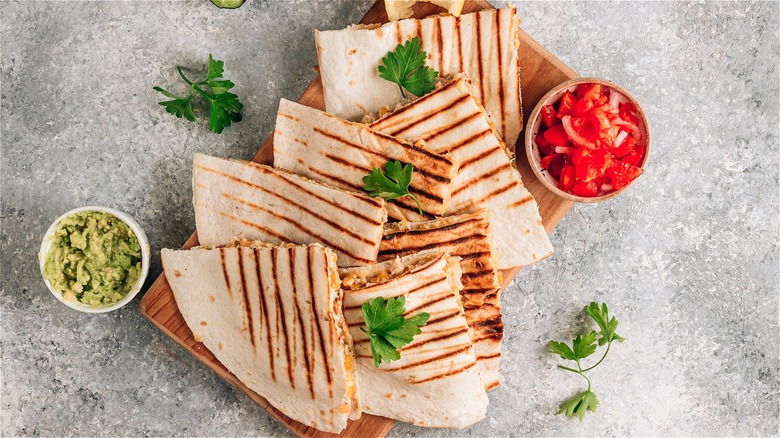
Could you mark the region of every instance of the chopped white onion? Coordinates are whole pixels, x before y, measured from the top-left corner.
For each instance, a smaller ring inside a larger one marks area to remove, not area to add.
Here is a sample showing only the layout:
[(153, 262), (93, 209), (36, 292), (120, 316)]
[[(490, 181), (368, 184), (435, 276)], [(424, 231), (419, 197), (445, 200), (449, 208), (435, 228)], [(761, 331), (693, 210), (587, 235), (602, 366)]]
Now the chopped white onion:
[(620, 131), (615, 140), (615, 145), (616, 147), (621, 145), (626, 138), (627, 138), (628, 134), (626, 131)]
[(609, 104), (617, 110), (618, 108), (619, 110), (619, 105), (622, 95), (616, 91), (612, 89), (610, 91), (610, 97)]

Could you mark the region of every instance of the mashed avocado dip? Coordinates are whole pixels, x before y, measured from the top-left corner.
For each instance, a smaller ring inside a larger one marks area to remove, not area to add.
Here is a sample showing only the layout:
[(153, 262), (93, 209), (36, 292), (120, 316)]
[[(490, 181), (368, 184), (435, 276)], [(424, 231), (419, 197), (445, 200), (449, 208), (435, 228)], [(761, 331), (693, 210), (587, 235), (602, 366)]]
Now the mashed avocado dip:
[(137, 237), (130, 227), (123, 221), (111, 214), (97, 211), (83, 211), (64, 218), (57, 225), (44, 264), (44, 278), (50, 282), (54, 289), (62, 292), (63, 299), (67, 301), (76, 301), (93, 306), (108, 305), (118, 302), (128, 294), (138, 280), (142, 270), (142, 261), (141, 248)]

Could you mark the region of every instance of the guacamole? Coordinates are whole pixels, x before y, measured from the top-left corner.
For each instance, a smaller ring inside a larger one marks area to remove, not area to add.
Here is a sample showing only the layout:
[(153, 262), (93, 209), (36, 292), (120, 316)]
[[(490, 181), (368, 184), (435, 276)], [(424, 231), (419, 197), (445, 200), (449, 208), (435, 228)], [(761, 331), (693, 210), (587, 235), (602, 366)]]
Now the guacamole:
[(51, 284), (55, 290), (60, 290), (65, 301), (76, 301), (93, 306), (108, 305), (118, 302), (128, 294), (138, 280), (142, 270), (142, 261), (141, 248), (137, 237), (130, 227), (123, 221), (111, 214), (97, 211), (85, 211), (66, 217), (58, 223), (49, 249), (45, 257), (43, 275)]

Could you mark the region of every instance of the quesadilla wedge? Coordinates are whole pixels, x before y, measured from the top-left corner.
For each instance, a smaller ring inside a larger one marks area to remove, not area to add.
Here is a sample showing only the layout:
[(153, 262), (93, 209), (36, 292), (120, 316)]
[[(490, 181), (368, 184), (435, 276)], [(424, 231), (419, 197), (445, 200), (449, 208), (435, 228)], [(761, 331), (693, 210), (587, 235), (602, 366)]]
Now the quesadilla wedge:
[(244, 241), (223, 247), (176, 250), (163, 249), (161, 253), (164, 270), (179, 309), (196, 340), (202, 342), (237, 378), (284, 414), (295, 420), (323, 431), (336, 433), (344, 429), (348, 419), (358, 418), (361, 413), (357, 391), (357, 378), (351, 339), (342, 311), (342, 292), (339, 286), (335, 252), (318, 244), (304, 246), (286, 245), (278, 246)]
[(475, 96), (486, 109), (501, 136), (512, 151), (522, 128), (522, 114), (518, 60), (518, 36), (519, 19), (514, 6), (500, 9), (489, 9), (456, 17), (437, 15), (421, 19), (406, 19), (379, 26), (353, 26), (343, 30), (314, 31), (327, 111), (332, 114), (352, 120), (359, 120), (365, 113), (375, 113), (384, 107), (391, 107), (403, 98), (397, 84), (380, 78), (378, 68), (384, 57), (398, 45), (418, 35), (427, 56), (426, 65), (439, 72), (439, 77), (445, 77), (464, 72), (476, 83)]
[(370, 125), (373, 129), (408, 140), (423, 140), (426, 149), (436, 153), (447, 154), (460, 163), (447, 208), (447, 214), (469, 212), (481, 207), (488, 208), (491, 212), (498, 258), (497, 268), (501, 269), (532, 264), (552, 255), (553, 249), (541, 219), (536, 201), (523, 184), (519, 174), (512, 164), (510, 155), (502, 145), (483, 109), (471, 92), (472, 88), (464, 75), (456, 75), (451, 82), (423, 97), (381, 118)]
[(197, 231), (200, 243), (204, 245), (224, 244), (237, 237), (274, 243), (322, 243), (334, 249), (342, 266), (351, 266), (375, 262), (383, 225), (387, 219), (383, 200), (362, 194), (337, 189), (287, 172), (251, 162), (222, 159), (195, 153), (193, 161), (193, 198)]
[[(488, 399), (480, 378), (475, 356), (459, 296), (461, 286), (459, 259), (437, 251), (427, 251), (369, 266), (341, 269), (344, 293), (344, 314), (354, 341), (360, 385), (359, 390), (364, 412), (427, 427), (465, 427), (485, 418)], [(430, 319), (413, 341), (400, 349), (400, 359), (374, 367), (369, 338), (360, 328), (364, 323), (361, 306), (365, 301), (378, 297), (388, 298), (404, 296), (406, 301), (406, 317), (412, 317), (423, 312), (430, 313)]]
[(499, 364), (503, 331), (500, 298), (500, 274), (496, 269), (496, 260), (489, 212), (484, 209), (474, 213), (447, 217), (424, 222), (399, 222), (386, 224), (378, 260), (391, 260), (396, 257), (409, 255), (419, 251), (434, 248), (460, 258), (461, 280), (463, 287), (460, 293), (479, 369), (482, 382), (487, 391), (500, 385)]
[[(431, 152), (424, 148), (369, 129), (366, 125), (347, 121), (315, 109), (297, 103), (281, 99), (274, 134), (274, 166), (348, 190), (363, 192), (363, 178), (375, 167), (383, 170), (388, 161), (396, 160), (415, 166), (409, 190), (419, 199), (423, 211), (430, 215), (443, 215), (446, 209), (446, 202), (450, 195), (451, 186), (458, 167), (449, 157)], [(388, 215), (396, 219), (422, 220), (426, 217), (419, 214), (417, 204), (410, 197), (403, 197), (386, 203)]]

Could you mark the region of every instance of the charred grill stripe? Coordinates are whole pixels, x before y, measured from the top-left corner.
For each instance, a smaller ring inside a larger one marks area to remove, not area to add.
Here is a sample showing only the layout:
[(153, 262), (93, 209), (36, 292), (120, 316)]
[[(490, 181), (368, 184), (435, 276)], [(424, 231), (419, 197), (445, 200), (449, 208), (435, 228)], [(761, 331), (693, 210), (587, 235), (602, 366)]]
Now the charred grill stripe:
[(477, 57), (476, 56), (477, 66), (477, 76), (476, 80), (480, 85), (480, 100), (484, 102), (488, 99), (487, 98), (484, 88), (483, 71), (483, 57), (481, 27), (481, 14), (477, 13), (474, 17), (475, 21), (476, 41)]
[(486, 275), (493, 275), (494, 271), (493, 269), (489, 269), (487, 270), (483, 270), (471, 272), (466, 272), (462, 273), (462, 278), (477, 278)]
[(460, 23), (461, 18), (457, 17), (455, 20), (456, 32), (454, 32), (458, 38), (458, 62), (459, 66), (457, 71), (464, 71), (463, 64), (464, 57), (463, 56), (463, 40)]
[(498, 92), (499, 106), (500, 132), (505, 136), (505, 127), (506, 123), (505, 116), (505, 110), (504, 91), (503, 78), (504, 74), (502, 64), (502, 56), (501, 15), (502, 10), (500, 8), (495, 14), (495, 26), (494, 35), (496, 35), (496, 39), (498, 70)]
[(472, 343), (477, 343), (485, 341), (494, 341), (499, 342), (501, 341), (503, 337), (503, 333), (502, 332), (498, 332), (496, 333), (490, 333), (486, 335), (482, 336), (476, 336), (472, 338)]
[(361, 166), (353, 163), (340, 157), (330, 154), (324, 154), (325, 157), (342, 165), (362, 172), (370, 172), (372, 169), (369, 167)]
[[(409, 130), (417, 127), (416, 125), (422, 121), (430, 118), (439, 113), (443, 113), (464, 102), (471, 98), (469, 95), (461, 95), (461, 96), (452, 101), (447, 103), (440, 107), (429, 110), (421, 114), (416, 114), (414, 119), (409, 120), (406, 126), (397, 129), (389, 134), (400, 137)], [(419, 106), (417, 101), (409, 106)], [(442, 88), (436, 92), (441, 93), (446, 89)], [(456, 83), (452, 82), (449, 86)]]
[(493, 135), (493, 132), (489, 129), (473, 134), (472, 136), (450, 146), (443, 152), (447, 153), (452, 153), (479, 140), (488, 136)]
[(459, 171), (463, 169), (497, 153), (504, 153), (499, 146), (494, 148), (491, 148), (475, 156), (463, 161), (460, 166)]
[(417, 188), (410, 185), (408, 189), (409, 192), (418, 196), (423, 197), (438, 204), (442, 204), (444, 202), (443, 198)]
[(427, 382), (454, 375), (467, 371), (476, 365), (476, 362), (467, 364), (463, 367), (448, 371), (444, 373), (436, 375), (422, 379), (409, 381), (413, 384), (418, 384)]
[(425, 141), (427, 141), (433, 138), (446, 133), (452, 130), (460, 127), (464, 124), (468, 123), (482, 116), (482, 113), (476, 112), (461, 118), (450, 123), (446, 125), (444, 125), (433, 131), (430, 131), (420, 138)]
[[(403, 316), (406, 317), (412, 314), (446, 300), (454, 298), (454, 297), (451, 291), (446, 291), (442, 296), (429, 300), (414, 307), (407, 309)], [(446, 279), (443, 279), (432, 284), (435, 284), (446, 281)]]
[(427, 322), (426, 327), (443, 322), (455, 317), (460, 316), (460, 310), (455, 310), (455, 311), (448, 314), (446, 314), (437, 318), (431, 319)]
[(471, 342), (469, 344), (463, 347), (438, 355), (414, 362), (405, 364), (399, 367), (390, 369), (388, 367), (387, 371), (397, 371), (405, 369), (413, 368), (428, 364), (445, 359), (450, 357), (455, 356), (467, 351), (472, 348)]
[[(435, 228), (420, 229), (400, 230), (384, 234), (382, 238), (383, 241), (388, 240), (392, 240), (397, 238), (401, 239), (411, 235), (418, 236), (431, 233), (438, 234), (447, 231), (451, 231), (474, 224), (476, 222), (484, 222), (484, 218), (472, 218), (463, 221), (450, 224), (441, 227)], [(483, 227), (487, 226), (483, 223)]]
[(386, 249), (381, 252), (383, 256), (400, 254), (407, 252), (413, 252), (435, 248), (440, 246), (457, 245), (479, 239), (486, 237), (484, 234), (476, 234), (475, 235), (467, 236), (447, 241), (442, 241), (416, 246), (408, 246), (401, 249)]
[[(416, 116), (407, 121), (400, 116), (409, 111), (415, 110), (416, 108), (429, 100), (433, 99), (441, 93), (444, 93), (457, 83), (451, 82), (446, 85), (423, 96), (409, 104), (389, 114), (383, 119), (378, 120), (370, 125), (371, 128), (383, 133), (395, 136), (397, 132), (401, 132), (409, 126), (419, 122), (420, 117)], [(386, 126), (385, 123), (399, 119), (400, 126)]]
[(254, 248), (254, 253), (256, 270), (258, 282), (258, 286), (261, 309), (265, 326), (270, 364), (271, 377), (274, 382), (276, 381), (274, 362), (273, 340), (265, 297), (265, 289), (263, 284), (260, 263), (260, 248)]
[(328, 180), (337, 185), (348, 190), (358, 191), (362, 190), (362, 187), (354, 184), (351, 182), (341, 178), (335, 176), (314, 167), (310, 164), (308, 168), (309, 171), (317, 175), (324, 180)]
[[(314, 325), (316, 328), (321, 352), (321, 356), (324, 362), (324, 366), (328, 385), (329, 395), (332, 399), (333, 394), (332, 383), (332, 376), (329, 361), (329, 357), (330, 353), (326, 349), (320, 319), (316, 317)], [(309, 262), (307, 265), (307, 271), (309, 279), (309, 289), (312, 302), (313, 315), (317, 315), (319, 308), (317, 304), (316, 295), (314, 290), (313, 273), (310, 266), (317, 266), (314, 262), (314, 250), (310, 249), (308, 254)], [(326, 278), (329, 278), (327, 268), (327, 259), (324, 253), (322, 253), (322, 265), (326, 271)]]
[(477, 358), (477, 360), (486, 360), (491, 359), (498, 358), (501, 356), (500, 352), (498, 353), (496, 353), (488, 355), (480, 355), (476, 356)]
[(396, 30), (395, 35), (396, 33), (397, 44), (399, 44), (399, 45), (403, 43), (403, 36), (401, 32), (400, 22), (396, 20), (395, 24)]
[(232, 298), (232, 292), (231, 288), (229, 275), (227, 269), (225, 257), (225, 248), (219, 248), (220, 255), (220, 259), (223, 276), (228, 294)]
[[(474, 178), (468, 183), (463, 185), (452, 192), (451, 195), (453, 197), (477, 183), (485, 180), (507, 170), (511, 170), (511, 166), (508, 162), (500, 166), (499, 166), (494, 169)], [(509, 190), (516, 186), (518, 184), (514, 179), (510, 184), (495, 190), (482, 198), (481, 201), (484, 202), (491, 198)]]
[(482, 252), (477, 252), (466, 254), (458, 253), (454, 253), (452, 254), (461, 257), (462, 261), (467, 260), (480, 258), (485, 257), (490, 257), (491, 253), (489, 251), (486, 251)]
[[(304, 193), (338, 209), (350, 215), (365, 221), (370, 224), (377, 225), (381, 225), (381, 222), (356, 212), (344, 206), (340, 203), (330, 200), (307, 189), (291, 177), (286, 177), (258, 165), (255, 165), (251, 167), (259, 172), (267, 174), (284, 182), (291, 184)], [(274, 195), (278, 194), (268, 191), (264, 187), (231, 175), (216, 170), (201, 166), (196, 166), (196, 168), (204, 171), (213, 173), (223, 177), (247, 186)], [(377, 203), (371, 199), (361, 196), (355, 196), (351, 199), (360, 201), (374, 208), (378, 207)]]
[[(294, 288), (294, 298), (296, 313), (301, 334), (304, 360), (304, 365), (306, 369), (307, 381), (309, 388), (311, 400), (315, 399), (313, 378), (314, 358), (314, 350), (309, 354), (309, 345), (307, 341), (306, 331), (303, 320), (303, 315), (300, 307), (299, 300), (300, 295), (295, 284), (294, 265), (294, 260), (295, 248), (292, 248), (292, 254), (290, 260), (291, 270)], [(305, 282), (309, 280), (306, 276)], [(307, 255), (309, 250), (307, 249)], [(307, 270), (309, 269), (307, 264)]]
[[(296, 282), (294, 266), (295, 247), (284, 248), (288, 255), (288, 269), (290, 276), (290, 290), (292, 302), (291, 306), (297, 309), (297, 303)], [(292, 335), (287, 338), (292, 340), (292, 368), (297, 370), (298, 364), (297, 362), (299, 358), (297, 344), (298, 338), (297, 333), (299, 325), (296, 321), (297, 318), (295, 309), (291, 309), (290, 314), (292, 318), (291, 323), (291, 327)]]
[(272, 268), (274, 287), (274, 299), (276, 304), (277, 314), (277, 320), (281, 325), (281, 329), (276, 332), (281, 336), (281, 340), (284, 344), (287, 364), (288, 378), (293, 389), (295, 388), (295, 384), (292, 369), (292, 362), (290, 354), (289, 337), (287, 336), (286, 315), (282, 298), (280, 295), (280, 289), (278, 267), (278, 248), (274, 247), (271, 249), (272, 263)]
[(400, 351), (406, 351), (411, 350), (430, 343), (435, 342), (441, 341), (455, 337), (464, 334), (468, 333), (468, 328), (459, 328), (452, 332), (442, 335), (423, 340), (419, 342), (414, 342), (400, 349)]
[(515, 208), (523, 205), (534, 200), (533, 195), (529, 195), (509, 205), (508, 208)]
[(468, 289), (464, 288), (461, 292), (461, 295), (466, 294), (482, 294), (494, 292), (497, 290), (493, 288), (472, 289)]
[(295, 117), (294, 116), (279, 112), (278, 115), (279, 116), (290, 119), (294, 121), (299, 121), (299, 118)]
[(441, 22), (442, 18), (439, 16), (435, 16), (433, 23), (433, 31), (436, 37), (437, 47), (437, 51), (439, 58), (439, 72), (444, 72), (444, 54), (443, 39), (441, 27)]
[(243, 250), (238, 247), (238, 266), (240, 275), (242, 298), (243, 296), (245, 322), (248, 328), (250, 336), (250, 339), (253, 349), (256, 349), (254, 330), (254, 325), (251, 304), (249, 298), (245, 272), (244, 271)]
[(219, 214), (232, 220), (243, 224), (250, 227), (254, 228), (270, 235), (282, 242), (289, 242), (286, 236), (280, 234), (263, 226), (254, 223), (231, 215), (223, 212), (218, 212)]

